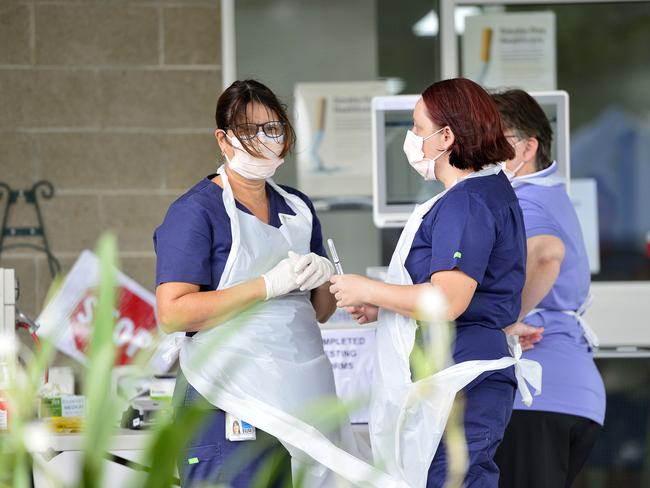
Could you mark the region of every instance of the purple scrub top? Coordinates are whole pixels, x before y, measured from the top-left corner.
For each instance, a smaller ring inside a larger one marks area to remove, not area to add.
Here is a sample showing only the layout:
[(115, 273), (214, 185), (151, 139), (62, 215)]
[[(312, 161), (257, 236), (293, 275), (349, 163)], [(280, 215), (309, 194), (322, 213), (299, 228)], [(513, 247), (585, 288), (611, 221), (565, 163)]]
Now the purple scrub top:
[[(603, 382), (594, 362), (592, 352), (575, 317), (564, 314), (563, 310), (577, 310), (587, 298), (591, 280), (588, 259), (579, 221), (563, 183), (550, 186), (527, 184), (514, 187), (523, 212), (527, 238), (543, 235), (551, 235), (561, 239), (565, 247), (565, 257), (562, 263), (559, 276), (549, 293), (543, 299), (538, 306), (542, 311), (528, 316), (523, 322), (545, 328), (543, 340), (532, 350), (524, 353), (524, 357), (537, 361), (543, 366), (542, 385), (542, 394), (534, 398), (532, 408), (522, 404), (520, 393), (516, 395), (514, 409), (543, 411), (569, 414), (588, 418), (602, 425), (605, 413), (605, 394)], [(535, 179), (555, 176), (558, 164), (554, 162), (549, 168), (526, 177)]]

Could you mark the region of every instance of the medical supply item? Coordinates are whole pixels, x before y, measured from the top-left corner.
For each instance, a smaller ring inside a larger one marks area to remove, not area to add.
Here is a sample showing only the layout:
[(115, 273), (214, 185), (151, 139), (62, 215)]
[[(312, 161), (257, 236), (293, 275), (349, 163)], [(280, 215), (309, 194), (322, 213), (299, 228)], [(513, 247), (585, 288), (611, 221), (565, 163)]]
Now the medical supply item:
[(83, 425), (83, 419), (85, 412), (85, 397), (81, 395), (59, 395), (61, 396), (46, 397), (42, 398), (39, 407), (39, 417), (46, 419), (55, 432), (81, 432)]
[(344, 274), (342, 267), (340, 263), (340, 260), (335, 247), (333, 239), (329, 238), (327, 242), (332, 258), (337, 274)]

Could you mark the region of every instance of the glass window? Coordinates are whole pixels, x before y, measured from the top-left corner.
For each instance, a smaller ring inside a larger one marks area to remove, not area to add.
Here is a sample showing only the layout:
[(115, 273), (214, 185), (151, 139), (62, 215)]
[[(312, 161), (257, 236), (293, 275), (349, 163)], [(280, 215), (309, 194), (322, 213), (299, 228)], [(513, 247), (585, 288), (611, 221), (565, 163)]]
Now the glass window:
[[(596, 280), (650, 280), (650, 193), (647, 189), (650, 176), (650, 55), (650, 2), (614, 2), (561, 5), (540, 5), (495, 7), (501, 12), (554, 11), (556, 19), (557, 55), (557, 88), (567, 91), (570, 97), (571, 145), (571, 172), (573, 178), (593, 178), (597, 181), (601, 271), (592, 278)], [(493, 7), (482, 7), (486, 11), (495, 11)]]
[(573, 488), (638, 487), (650, 486), (650, 465), (648, 461), (650, 453), (650, 358), (638, 358), (622, 357), (620, 358), (599, 358), (596, 362), (605, 384), (607, 396), (607, 410), (603, 428), (586, 465), (573, 484)]
[(396, 2), (392, 0), (377, 0), (377, 44), (378, 76), (389, 78), (401, 78), (404, 82), (403, 94), (417, 94), (439, 78), (439, 47), (437, 7), (439, 1), (425, 0), (410, 0), (406, 2)]

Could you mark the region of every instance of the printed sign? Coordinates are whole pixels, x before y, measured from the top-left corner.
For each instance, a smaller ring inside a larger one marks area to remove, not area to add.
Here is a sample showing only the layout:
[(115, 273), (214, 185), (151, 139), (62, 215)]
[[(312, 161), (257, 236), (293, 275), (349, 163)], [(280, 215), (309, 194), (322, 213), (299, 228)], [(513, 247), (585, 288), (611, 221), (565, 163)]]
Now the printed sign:
[(295, 120), (297, 139), (298, 187), (312, 197), (351, 196), (372, 195), (372, 154), (371, 103), (372, 97), (388, 94), (388, 81), (363, 82), (300, 83), (295, 86)]
[[(97, 292), (99, 263), (97, 258), (91, 251), (84, 251), (71, 269), (58, 292), (47, 305), (36, 321), (40, 324), (39, 335), (50, 337), (61, 351), (83, 363), (87, 360), (86, 354), (92, 334), (92, 328), (97, 302)], [(115, 320), (113, 338), (117, 348), (116, 365), (129, 365), (140, 351), (156, 346), (149, 363), (154, 373), (165, 373), (176, 359), (175, 355), (164, 354), (175, 339), (174, 335), (164, 335), (158, 331), (155, 313), (155, 299), (154, 295), (120, 271), (116, 270), (117, 303), (113, 312)]]
[(350, 419), (352, 423), (368, 423), (368, 405), (374, 360), (375, 338), (375, 331), (374, 327), (355, 326), (354, 328), (336, 329), (322, 329), (324, 350), (332, 365), (336, 387), (337, 394), (343, 401), (357, 404), (361, 403), (362, 407), (350, 413)]
[(529, 91), (555, 90), (557, 82), (556, 55), (555, 14), (551, 12), (534, 12), (532, 13), (516, 13), (488, 14), (467, 17), (465, 33), (462, 40), (462, 57), (463, 75), (488, 88), (507, 87), (517, 87)]
[[(156, 322), (155, 315), (152, 305), (125, 287), (119, 287), (117, 291), (118, 299), (118, 304), (114, 312), (116, 323), (113, 337), (118, 350), (116, 364), (121, 365), (129, 364), (137, 352), (150, 346), (153, 341), (152, 331), (156, 332)], [(81, 353), (85, 353), (92, 330), (92, 325), (97, 298), (96, 289), (90, 289), (80, 301), (70, 317), (70, 326), (73, 334), (76, 347)]]

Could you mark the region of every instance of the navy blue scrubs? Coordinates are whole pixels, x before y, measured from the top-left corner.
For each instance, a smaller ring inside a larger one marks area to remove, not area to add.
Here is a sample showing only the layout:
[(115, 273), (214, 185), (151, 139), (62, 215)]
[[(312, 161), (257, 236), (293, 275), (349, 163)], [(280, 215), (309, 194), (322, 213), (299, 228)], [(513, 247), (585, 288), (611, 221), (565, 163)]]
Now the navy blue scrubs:
[[(199, 182), (170, 206), (163, 222), (155, 231), (153, 238), (157, 259), (156, 286), (166, 282), (182, 282), (198, 285), (201, 291), (217, 290), (232, 244), (230, 220), (224, 207), (222, 188), (212, 181), (215, 175), (210, 175)], [(276, 438), (258, 430), (256, 440), (233, 442), (225, 439), (225, 413), (209, 404), (185, 379), (179, 370), (174, 396), (176, 410), (195, 404), (210, 410), (197, 434), (181, 452), (178, 463), (182, 486), (188, 487), (206, 483), (224, 483), (234, 488), (250, 487), (260, 468), (269, 463), (275, 463), (282, 475), (273, 481), (267, 480), (266, 485), (271, 487), (290, 486), (290, 475), (289, 455)], [(269, 224), (277, 228), (281, 226), (279, 214), (295, 215), (282, 196), (267, 184), (266, 189), (269, 206)], [(313, 217), (311, 241), (310, 247), (312, 252), (325, 256), (320, 225), (311, 201), (303, 194), (292, 188), (282, 186), (286, 191), (300, 197), (312, 211)], [(243, 212), (252, 213), (238, 202), (236, 207)]]
[[(497, 359), (510, 354), (503, 328), (517, 321), (521, 305), (521, 294), (525, 281), (526, 238), (522, 212), (510, 183), (503, 173), (495, 175), (461, 180), (426, 214), (414, 240), (405, 264), (414, 284), (429, 282), (433, 273), (446, 270), (459, 269), (476, 281), (478, 286), (468, 308), (456, 321), (456, 338), (453, 353), (455, 362), (483, 359)], [(516, 385), (513, 367), (505, 370), (485, 373), (465, 388), (465, 430), (471, 462), (465, 486), (478, 487), (498, 487), (498, 469), (493, 459), (510, 417)], [(427, 487), (443, 487), (446, 473), (445, 447), (441, 444), (431, 465)]]

